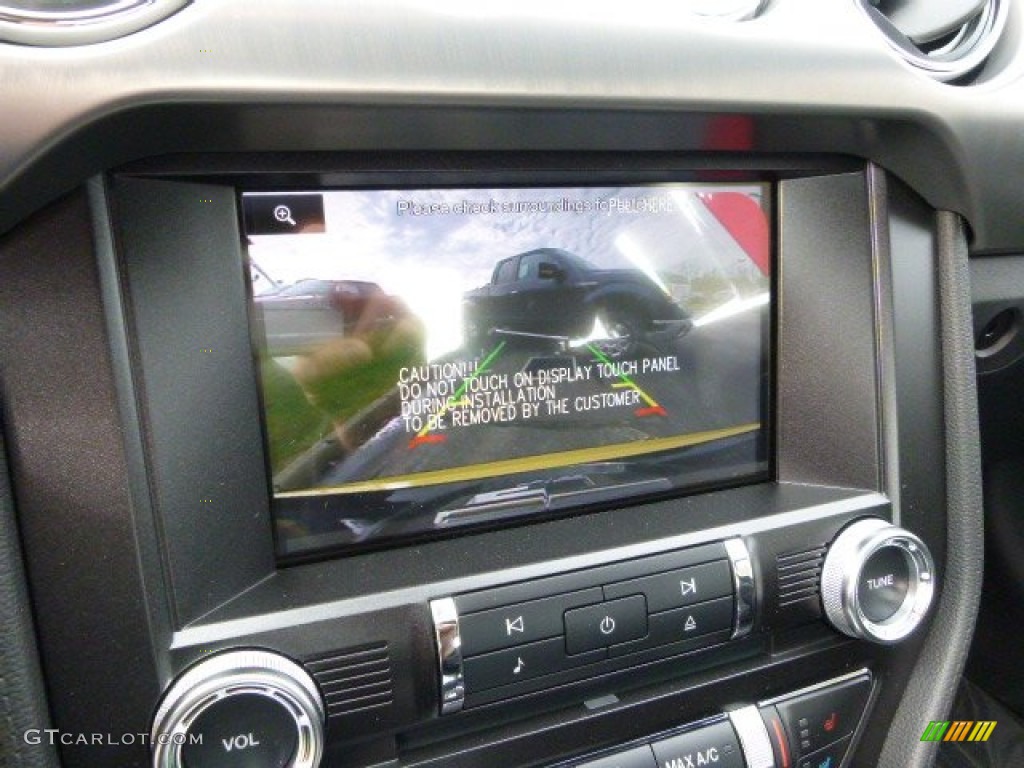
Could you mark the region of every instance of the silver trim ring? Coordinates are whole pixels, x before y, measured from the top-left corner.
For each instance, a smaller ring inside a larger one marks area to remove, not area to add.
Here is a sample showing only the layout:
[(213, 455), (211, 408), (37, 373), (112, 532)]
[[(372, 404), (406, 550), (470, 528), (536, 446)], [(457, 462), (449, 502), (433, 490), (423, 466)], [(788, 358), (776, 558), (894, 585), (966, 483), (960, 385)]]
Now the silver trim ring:
[[(899, 642), (913, 632), (925, 618), (934, 598), (935, 586), (934, 564), (926, 546), (917, 536), (883, 520), (874, 518), (857, 521), (842, 531), (827, 552), (822, 573), (822, 601), (827, 617), (836, 629), (850, 636), (886, 644)], [(858, 593), (861, 574), (869, 559), (878, 552), (889, 547), (899, 550), (904, 556), (908, 569), (908, 589), (900, 606), (893, 615), (880, 622), (869, 620), (862, 610)]]
[(767, 728), (756, 706), (751, 705), (728, 713), (730, 720), (739, 739), (747, 768), (775, 768), (774, 752)]
[(189, 730), (199, 716), (211, 706), (224, 700), (239, 695), (261, 695), (273, 700), (284, 708), (294, 719), (297, 735), (296, 753), (286, 768), (318, 768), (322, 756), (324, 737), (324, 712), (322, 700), (314, 682), (302, 667), (279, 654), (261, 650), (228, 651), (206, 659), (188, 669), (169, 689), (155, 715), (151, 735), (154, 768), (182, 768), (181, 751)]
[(98, 7), (45, 11), (18, 7), (9, 1), (0, 0), (0, 40), (19, 44), (44, 47), (73, 46), (100, 42), (117, 38), (145, 28), (169, 16), (187, 5), (192, 0), (112, 0)]
[(986, 4), (940, 47), (930, 49), (920, 47), (909, 39), (879, 11), (866, 0), (855, 1), (881, 31), (890, 48), (908, 63), (923, 71), (937, 81), (950, 82), (966, 76), (983, 65), (993, 51), (1005, 30), (1010, 10), (1010, 0), (987, 0)]

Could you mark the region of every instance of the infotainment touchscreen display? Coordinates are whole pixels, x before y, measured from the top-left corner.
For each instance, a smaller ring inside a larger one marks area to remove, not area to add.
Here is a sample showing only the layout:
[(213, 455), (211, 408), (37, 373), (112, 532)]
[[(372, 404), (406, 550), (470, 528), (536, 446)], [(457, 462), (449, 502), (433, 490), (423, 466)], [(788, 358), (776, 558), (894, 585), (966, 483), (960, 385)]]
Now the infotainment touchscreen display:
[(280, 556), (366, 547), (633, 504), (683, 493), (766, 479), (768, 469), (769, 373), (772, 241), (770, 185), (758, 183), (703, 184), (687, 182), (598, 187), (361, 189), (242, 193), (254, 347), (258, 360), (268, 469)]

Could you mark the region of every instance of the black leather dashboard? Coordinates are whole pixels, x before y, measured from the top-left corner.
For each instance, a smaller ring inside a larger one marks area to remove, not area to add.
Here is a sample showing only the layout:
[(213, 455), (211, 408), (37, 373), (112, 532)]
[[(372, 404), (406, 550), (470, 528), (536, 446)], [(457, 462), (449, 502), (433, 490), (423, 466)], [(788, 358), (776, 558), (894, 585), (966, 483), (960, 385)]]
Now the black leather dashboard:
[[(343, 671), (369, 653), (383, 705), (327, 705), (325, 766), (561, 766), (652, 739), (750, 707), (774, 708), (796, 691), (870, 670), (869, 716), (850, 730), (850, 765), (928, 766), (936, 746), (920, 739), (927, 722), (944, 719), (970, 643), (981, 585), (983, 519), (968, 258), (1024, 250), (1024, 219), (1017, 215), (1024, 158), (1018, 135), (1024, 108), (1024, 17), (1016, 4), (992, 57), (968, 81), (938, 84), (898, 59), (853, 0), (773, 0), (750, 22), (712, 21), (660, 3), (514, 3), (201, 0), (148, 28), (109, 42), (55, 48), (0, 44), (0, 403), (7, 462), (0, 484), (0, 617), (11, 627), (0, 643), (0, 765), (52, 766), (151, 765), (146, 743), (29, 743), (27, 731), (148, 733), (161, 698), (186, 669), (234, 648), (267, 648), (299, 663), (323, 690), (336, 656)], [(239, 221), (241, 190), (452, 185), (485, 178), (535, 185), (674, 174), (701, 179), (755, 179), (777, 193), (772, 368), (774, 378), (771, 482), (654, 502), (643, 508), (605, 506), (587, 515), (283, 566), (275, 557)], [(610, 665), (593, 675), (471, 699), (467, 712), (444, 716), (429, 602), (457, 595), (515, 589), (561, 572), (578, 574), (735, 538), (750, 547), (758, 587), (754, 633), (680, 662), (651, 657), (634, 671)], [(778, 570), (793, 556), (822, 557), (841, 530), (862, 516), (882, 517), (919, 535), (934, 555), (939, 577), (936, 605), (921, 631), (894, 648), (852, 639), (831, 629), (817, 591), (791, 609)]]

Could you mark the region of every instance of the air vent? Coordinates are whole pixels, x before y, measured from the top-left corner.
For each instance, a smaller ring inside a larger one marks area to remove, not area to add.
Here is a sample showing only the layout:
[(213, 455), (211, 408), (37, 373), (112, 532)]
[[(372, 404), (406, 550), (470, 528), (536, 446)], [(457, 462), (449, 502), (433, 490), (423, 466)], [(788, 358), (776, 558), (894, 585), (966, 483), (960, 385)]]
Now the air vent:
[(777, 557), (776, 569), (778, 588), (778, 607), (782, 609), (802, 603), (808, 600), (817, 601), (819, 596), (822, 566), (827, 548), (824, 544), (816, 548), (790, 553), (782, 554)]
[(334, 652), (304, 659), (305, 667), (315, 679), (324, 697), (328, 719), (392, 705), (393, 689), (392, 673), (387, 643), (379, 643)]
[(988, 59), (1005, 28), (1009, 12), (1010, 0), (881, 0), (856, 0), (883, 33), (888, 43), (904, 60), (940, 82), (962, 81), (980, 68)]

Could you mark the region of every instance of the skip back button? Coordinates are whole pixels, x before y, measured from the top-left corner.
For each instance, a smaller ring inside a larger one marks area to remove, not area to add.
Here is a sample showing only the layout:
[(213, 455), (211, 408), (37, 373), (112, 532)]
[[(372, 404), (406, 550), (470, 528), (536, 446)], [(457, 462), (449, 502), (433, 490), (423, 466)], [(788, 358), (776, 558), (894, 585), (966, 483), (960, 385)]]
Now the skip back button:
[(603, 597), (599, 587), (508, 605), (498, 608), (460, 614), (460, 627), (463, 655), (469, 657), (550, 638), (560, 638), (563, 633), (563, 619), (565, 611), (589, 604), (599, 604)]

